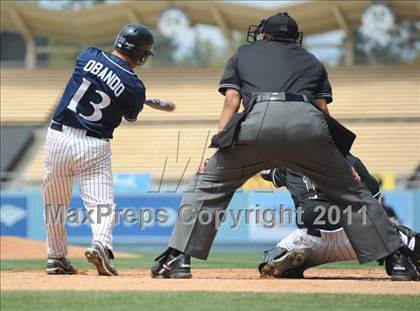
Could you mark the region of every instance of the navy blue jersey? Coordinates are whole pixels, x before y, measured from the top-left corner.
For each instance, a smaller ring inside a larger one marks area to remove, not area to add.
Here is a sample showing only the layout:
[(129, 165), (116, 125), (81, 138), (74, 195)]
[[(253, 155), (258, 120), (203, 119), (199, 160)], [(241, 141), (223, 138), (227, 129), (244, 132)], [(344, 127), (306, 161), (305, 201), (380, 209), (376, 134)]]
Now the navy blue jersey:
[(142, 110), (145, 99), (145, 87), (141, 80), (137, 77), (130, 66), (117, 56), (102, 51), (96, 48), (92, 47), (86, 49), (77, 57), (75, 69), (65, 89), (64, 93), (58, 106), (55, 111), (53, 118), (54, 122), (77, 128), (81, 128), (96, 133), (99, 137), (108, 138), (112, 138), (113, 130), (121, 124), (122, 117), (129, 121), (135, 121), (140, 111)]

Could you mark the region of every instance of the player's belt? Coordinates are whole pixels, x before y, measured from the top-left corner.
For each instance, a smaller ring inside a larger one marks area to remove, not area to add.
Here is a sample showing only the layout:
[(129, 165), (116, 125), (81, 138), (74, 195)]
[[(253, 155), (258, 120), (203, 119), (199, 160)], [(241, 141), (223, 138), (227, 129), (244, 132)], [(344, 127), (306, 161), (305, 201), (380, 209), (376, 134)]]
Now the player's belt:
[(258, 94), (256, 98), (256, 102), (273, 101), (281, 101), (300, 102), (305, 102), (309, 103), (311, 102), (309, 97), (305, 95), (297, 94), (282, 92), (274, 93), (262, 93)]
[[(63, 130), (63, 124), (61, 124), (53, 122), (52, 124), (51, 122), (50, 128), (54, 130), (62, 132)], [(84, 130), (86, 131), (86, 136), (93, 137), (100, 139), (108, 140), (109, 139), (100, 136), (100, 135), (88, 130)]]

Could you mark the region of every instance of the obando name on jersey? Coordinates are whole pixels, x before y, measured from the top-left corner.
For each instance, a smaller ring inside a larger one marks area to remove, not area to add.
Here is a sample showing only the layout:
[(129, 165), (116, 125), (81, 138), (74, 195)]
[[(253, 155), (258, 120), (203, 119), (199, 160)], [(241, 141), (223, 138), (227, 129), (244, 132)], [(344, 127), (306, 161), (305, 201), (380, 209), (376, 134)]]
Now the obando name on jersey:
[(124, 85), (118, 76), (110, 69), (106, 66), (100, 62), (93, 60), (89, 60), (86, 64), (83, 69), (85, 71), (97, 76), (99, 78), (106, 83), (113, 92), (116, 97), (119, 97), (125, 89)]

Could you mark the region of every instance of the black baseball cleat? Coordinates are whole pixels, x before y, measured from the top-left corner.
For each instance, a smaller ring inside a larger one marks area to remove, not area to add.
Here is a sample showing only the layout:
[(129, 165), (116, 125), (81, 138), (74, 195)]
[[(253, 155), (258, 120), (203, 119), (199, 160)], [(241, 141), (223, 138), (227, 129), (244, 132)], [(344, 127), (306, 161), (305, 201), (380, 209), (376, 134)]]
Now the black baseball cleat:
[(303, 265), (305, 257), (304, 254), (304, 250), (293, 250), (283, 254), (279, 257), (267, 263), (261, 268), (260, 272), (262, 277), (269, 278), (303, 278)]
[(108, 276), (114, 276), (118, 275), (117, 270), (111, 264), (111, 259), (114, 259), (114, 256), (111, 250), (107, 248), (100, 242), (94, 241), (91, 245), (85, 252), (85, 256), (88, 262), (95, 265), (99, 275)]
[[(258, 269), (260, 273), (263, 277), (267, 277), (267, 275), (262, 275), (262, 270), (266, 264), (273, 261), (278, 259), (287, 254), (287, 250), (278, 246), (271, 249), (264, 251), (263, 258), (262, 262), (259, 264)], [(298, 267), (292, 268), (285, 271), (284, 272), (280, 277), (283, 278), (301, 279), (304, 278), (304, 274), (303, 274), (305, 269), (302, 265)]]
[(304, 272), (306, 269), (306, 268), (302, 266), (298, 266), (300, 267), (293, 268), (289, 270), (286, 270), (281, 277), (281, 278), (292, 279), (304, 279)]
[(262, 170), (260, 173), (260, 177), (267, 181), (273, 182), (273, 175), (275, 171), (275, 169), (268, 169), (266, 170)]
[(75, 274), (77, 273), (77, 269), (71, 264), (70, 260), (64, 257), (62, 258), (48, 258), (47, 263), (46, 269), (46, 273), (52, 275), (56, 275), (69, 274), (67, 275)]
[(187, 279), (192, 277), (190, 264), (190, 256), (171, 249), (169, 249), (154, 260), (156, 261), (151, 268), (151, 278), (164, 278), (183, 279)]
[(273, 248), (268, 250), (264, 250), (262, 262), (259, 264), (258, 269), (260, 273), (262, 272), (262, 268), (268, 263), (271, 261), (272, 261), (281, 257), (287, 253), (287, 249), (277, 246)]
[(398, 225), (394, 224), (394, 228), (399, 234), (404, 244), (406, 245), (405, 250), (406, 254), (410, 257), (420, 275), (420, 233), (413, 230), (408, 227), (402, 225)]
[(385, 260), (385, 265), (387, 273), (390, 275), (392, 281), (416, 281), (420, 280), (420, 276), (417, 270), (415, 265), (412, 261), (411, 258), (404, 253), (404, 249), (400, 249), (389, 255)]

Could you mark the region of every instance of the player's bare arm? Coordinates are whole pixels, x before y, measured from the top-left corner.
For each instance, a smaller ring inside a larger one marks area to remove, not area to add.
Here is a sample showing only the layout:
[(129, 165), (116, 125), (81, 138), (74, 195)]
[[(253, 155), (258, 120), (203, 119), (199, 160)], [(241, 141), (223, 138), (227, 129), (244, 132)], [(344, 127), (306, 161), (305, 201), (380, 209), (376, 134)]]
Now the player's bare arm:
[(327, 100), (324, 98), (318, 98), (314, 100), (314, 103), (316, 106), (327, 114), (330, 115), (328, 108)]
[(218, 128), (219, 132), (223, 130), (226, 125), (238, 111), (240, 106), (241, 98), (241, 97), (238, 91), (234, 89), (227, 89), (226, 91), (225, 100), (221, 115), (219, 119), (219, 124)]
[[(219, 121), (218, 130), (219, 132), (223, 130), (227, 124), (238, 111), (240, 106), (241, 98), (240, 93), (235, 89), (229, 89), (229, 87), (226, 91), (224, 104)], [(200, 165), (197, 170), (198, 173), (204, 173), (206, 164), (209, 159), (204, 159)]]

